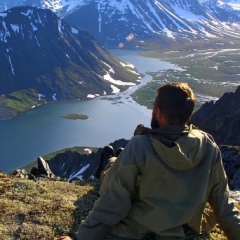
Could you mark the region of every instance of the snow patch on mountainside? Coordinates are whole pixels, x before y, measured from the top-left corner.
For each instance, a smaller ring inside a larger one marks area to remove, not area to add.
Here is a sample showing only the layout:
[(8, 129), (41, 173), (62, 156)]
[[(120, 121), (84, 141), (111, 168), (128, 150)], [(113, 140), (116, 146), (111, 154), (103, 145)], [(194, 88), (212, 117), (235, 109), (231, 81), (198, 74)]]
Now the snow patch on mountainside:
[(232, 0), (224, 1), (218, 0), (218, 4), (221, 6), (224, 6), (225, 8), (226, 5), (231, 7), (232, 9), (236, 10), (240, 10), (240, 1), (238, 0)]
[(137, 84), (130, 82), (124, 82), (120, 80), (117, 80), (113, 79), (109, 73), (108, 71), (103, 77), (104, 79), (105, 80), (117, 85), (126, 86), (132, 86)]
[(172, 7), (175, 12), (181, 17), (187, 19), (191, 21), (199, 20), (203, 20), (205, 17), (201, 15), (197, 15), (187, 10), (183, 9), (178, 6), (174, 6)]
[(66, 10), (64, 11), (68, 12), (81, 5), (85, 4), (89, 1), (83, 0), (51, 0), (53, 1), (47, 0), (43, 0), (42, 2), (42, 6), (45, 8), (51, 9), (52, 11), (57, 12), (63, 9), (64, 8), (66, 8)]
[(86, 165), (79, 170), (75, 173), (71, 175), (70, 176), (68, 179), (68, 181), (71, 181), (73, 178), (82, 179), (82, 175), (81, 174), (85, 171), (86, 171), (87, 168), (89, 168), (90, 164), (88, 164)]

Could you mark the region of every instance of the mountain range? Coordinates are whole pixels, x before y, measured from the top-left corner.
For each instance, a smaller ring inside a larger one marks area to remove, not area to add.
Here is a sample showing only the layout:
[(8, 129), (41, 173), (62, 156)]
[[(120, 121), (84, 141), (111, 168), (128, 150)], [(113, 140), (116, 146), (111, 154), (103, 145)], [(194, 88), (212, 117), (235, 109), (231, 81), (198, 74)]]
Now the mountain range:
[(22, 112), (32, 107), (47, 101), (68, 101), (82, 99), (119, 91), (133, 84), (140, 78), (136, 71), (106, 51), (102, 46), (130, 46), (147, 47), (157, 45), (158, 49), (177, 44), (178, 50), (187, 47), (192, 49), (200, 47), (204, 43), (207, 48), (221, 47), (220, 43), (226, 48), (238, 47), (240, 34), (240, 0), (160, 0), (156, 1), (150, 0), (111, 0), (14, 0), (10, 1), (0, 0), (0, 66), (5, 70), (0, 72), (0, 118), (8, 118), (16, 114), (16, 110)]
[(122, 46), (133, 40), (137, 41), (139, 45), (144, 41), (154, 37), (162, 41), (176, 41), (179, 39), (184, 39), (190, 42), (199, 39), (215, 39), (224, 37), (235, 38), (240, 38), (239, 26), (240, 20), (240, 0), (160, 0), (156, 1), (150, 0), (126, 0), (122, 1), (116, 0), (39, 0), (28, 1), (30, 0), (14, 0), (10, 1), (4, 0), (0, 0), (0, 10), (5, 10), (15, 6), (26, 5), (50, 9), (63, 19), (72, 24), (81, 27), (89, 32), (101, 43), (105, 45), (118, 45)]
[(24, 107), (28, 109), (33, 106), (48, 101), (70, 101), (91, 98), (100, 95), (108, 94), (122, 90), (131, 85), (135, 85), (139, 77), (132, 66), (123, 63), (117, 58), (104, 49), (89, 33), (67, 23), (50, 10), (31, 7), (16, 7), (0, 13), (0, 65), (2, 70), (0, 72), (0, 115), (11, 117), (11, 113), (7, 112), (8, 109), (14, 115), (16, 111), (22, 111)]

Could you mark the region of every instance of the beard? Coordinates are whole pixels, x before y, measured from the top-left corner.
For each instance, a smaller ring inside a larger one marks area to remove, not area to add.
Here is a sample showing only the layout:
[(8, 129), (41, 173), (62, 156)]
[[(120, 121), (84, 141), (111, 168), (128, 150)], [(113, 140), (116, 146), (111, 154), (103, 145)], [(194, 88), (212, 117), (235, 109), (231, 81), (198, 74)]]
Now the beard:
[(151, 120), (151, 127), (152, 129), (156, 129), (160, 127), (160, 126), (159, 122), (158, 122), (156, 117), (154, 113)]

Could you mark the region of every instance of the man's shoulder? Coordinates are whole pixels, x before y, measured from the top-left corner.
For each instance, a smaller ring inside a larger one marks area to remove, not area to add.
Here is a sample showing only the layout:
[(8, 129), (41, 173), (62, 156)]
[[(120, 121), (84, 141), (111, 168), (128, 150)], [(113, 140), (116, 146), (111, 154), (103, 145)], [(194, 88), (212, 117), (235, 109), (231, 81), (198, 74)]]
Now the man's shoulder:
[(136, 155), (140, 154), (147, 153), (151, 152), (153, 147), (152, 146), (150, 139), (148, 135), (144, 134), (145, 135), (137, 135), (132, 137), (125, 148), (129, 149), (127, 150), (135, 152)]
[(131, 138), (130, 142), (133, 144), (141, 144), (139, 145), (143, 144), (150, 143), (149, 135), (145, 134), (141, 135), (136, 135)]
[(203, 139), (209, 144), (213, 147), (217, 147), (218, 149), (218, 147), (213, 137), (208, 133), (202, 130), (197, 128), (193, 128), (191, 131), (191, 135), (192, 134), (197, 137), (201, 139)]

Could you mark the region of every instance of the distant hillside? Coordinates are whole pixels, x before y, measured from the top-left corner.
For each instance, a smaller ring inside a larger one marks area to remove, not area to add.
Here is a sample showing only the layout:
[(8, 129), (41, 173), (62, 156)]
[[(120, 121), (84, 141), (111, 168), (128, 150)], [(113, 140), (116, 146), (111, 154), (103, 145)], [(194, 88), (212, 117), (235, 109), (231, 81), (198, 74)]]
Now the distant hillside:
[(122, 90), (131, 85), (134, 85), (139, 76), (133, 69), (126, 64), (121, 63), (119, 59), (112, 55), (96, 42), (94, 38), (86, 32), (77, 27), (71, 25), (60, 19), (52, 11), (30, 7), (18, 7), (6, 11), (0, 14), (0, 64), (1, 68), (0, 75), (0, 114), (7, 114), (7, 109), (13, 116), (16, 112), (20, 112), (47, 101), (64, 101), (81, 100)]

